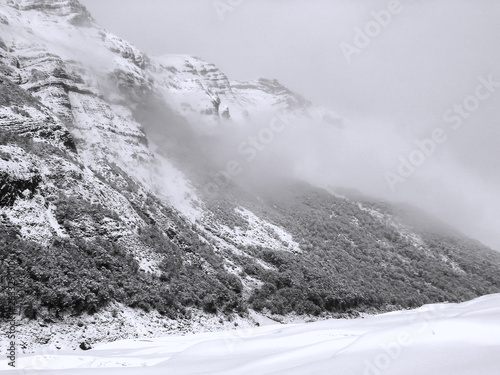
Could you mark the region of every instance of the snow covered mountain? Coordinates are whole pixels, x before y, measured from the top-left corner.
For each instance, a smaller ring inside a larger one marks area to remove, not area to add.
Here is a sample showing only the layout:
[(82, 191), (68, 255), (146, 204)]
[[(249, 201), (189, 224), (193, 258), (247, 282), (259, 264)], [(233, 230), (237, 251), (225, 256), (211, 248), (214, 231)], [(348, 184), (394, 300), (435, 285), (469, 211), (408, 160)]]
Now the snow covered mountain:
[[(6, 91), (2, 111), (2, 128), (20, 136), (30, 136), (34, 140), (73, 152), (77, 161), (86, 167), (81, 169), (82, 179), (94, 188), (85, 188), (78, 194), (91, 202), (98, 202), (114, 210), (121, 206), (118, 213), (136, 226), (138, 222), (129, 205), (119, 203), (120, 199), (112, 206), (108, 194), (92, 193), (99, 185), (88, 170), (111, 179), (121, 187), (126, 184), (110, 169), (115, 165), (142, 184), (141, 188), (161, 196), (189, 219), (200, 218), (203, 212), (194, 208), (199, 202), (182, 173), (149, 147), (143, 126), (134, 119), (134, 112), (152, 97), (176, 114), (182, 115), (193, 123), (200, 122), (205, 124), (237, 118), (246, 118), (257, 112), (297, 111), (306, 116), (321, 116), (327, 121), (338, 120), (333, 113), (317, 107), (275, 82), (262, 80), (234, 85), (213, 65), (191, 56), (167, 56), (154, 60), (140, 52), (135, 47), (98, 27), (85, 9), (75, 1), (7, 1), (2, 8), (2, 52), (1, 57), (5, 91), (11, 87), (23, 97), (18, 100)], [(50, 240), (50, 236), (40, 236), (40, 232), (56, 234), (63, 231), (53, 222), (40, 219), (28, 238)], [(18, 168), (24, 168), (25, 158), (20, 158)], [(7, 216), (19, 224), (19, 219), (12, 214)], [(27, 220), (33, 219), (33, 214), (26, 214)], [(72, 191), (66, 189), (65, 193), (71, 195)]]
[[(238, 314), (248, 318), (248, 308), (281, 320), (287, 314), (332, 315), (415, 306), (445, 300), (459, 301), (500, 290), (500, 255), (452, 230), (444, 234), (407, 222), (396, 208), (360, 197), (343, 196), (296, 181), (279, 181), (279, 195), (227, 181), (215, 197), (204, 189), (217, 169), (201, 146), (207, 138), (216, 143), (221, 127), (225, 132), (238, 131), (277, 114), (293, 118), (297, 123), (316, 124), (342, 130), (342, 120), (333, 111), (317, 106), (273, 80), (263, 79), (232, 83), (217, 67), (196, 57), (175, 55), (152, 57), (98, 26), (86, 9), (75, 0), (0, 0), (0, 195), (2, 262), (12, 265), (19, 283), (20, 318), (54, 321), (69, 319), (70, 314), (115, 314), (99, 316), (97, 322), (125, 314), (155, 314), (155, 335), (173, 329), (172, 319), (182, 320), (192, 327), (194, 317), (214, 318), (219, 327)], [(101, 331), (90, 335), (80, 332), (72, 342), (106, 340)], [(131, 326), (121, 327), (124, 336), (131, 335)], [(53, 345), (53, 338), (35, 334)], [(2, 277), (11, 270), (3, 266)]]

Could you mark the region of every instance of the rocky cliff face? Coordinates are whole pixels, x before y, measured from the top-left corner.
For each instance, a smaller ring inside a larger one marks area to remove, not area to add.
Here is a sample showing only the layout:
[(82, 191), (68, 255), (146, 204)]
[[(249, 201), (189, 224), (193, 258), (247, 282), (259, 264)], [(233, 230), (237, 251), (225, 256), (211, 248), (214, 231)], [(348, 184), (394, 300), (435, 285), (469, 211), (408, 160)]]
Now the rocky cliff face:
[(77, 26), (90, 26), (93, 22), (91, 15), (77, 0), (62, 0), (58, 1), (48, 0), (8, 0), (7, 5), (22, 11), (37, 10), (65, 20), (71, 24)]
[[(166, 160), (149, 149), (143, 126), (136, 121), (136, 111), (147, 103), (155, 102), (194, 124), (213, 124), (222, 121), (244, 121), (255, 113), (266, 112), (270, 115), (279, 111), (295, 112), (300, 116), (309, 116), (308, 109), (318, 108), (279, 84), (261, 79), (258, 84), (235, 83), (236, 96), (232, 85), (224, 74), (212, 64), (191, 56), (168, 56), (152, 59), (142, 53), (133, 46), (97, 26), (85, 9), (77, 1), (5, 1), (1, 12), (6, 21), (2, 26), (3, 48), (0, 57), (6, 82), (4, 91), (10, 91), (12, 86), (21, 98), (19, 104), (5, 102), (4, 129), (36, 140), (35, 133), (43, 133), (44, 141), (57, 138), (62, 145), (74, 151), (79, 162), (99, 175), (109, 177), (114, 184), (118, 179), (110, 170), (109, 164), (115, 165), (149, 189), (167, 197), (166, 203), (176, 206), (191, 218), (203, 215), (190, 206), (200, 204), (196, 194), (188, 188), (189, 182)], [(157, 188), (172, 176), (159, 176), (165, 169), (167, 174), (174, 173), (183, 192), (177, 192), (179, 186)], [(69, 21), (76, 17), (88, 19), (84, 28)], [(31, 102), (40, 109), (30, 115), (25, 108)], [(177, 196), (185, 193), (192, 197), (187, 200)]]
[[(207, 173), (189, 165), (189, 160), (175, 162), (177, 156), (158, 146), (182, 133), (193, 144), (210, 129), (223, 124), (226, 129), (252, 126), (252, 122), (278, 113), (291, 115), (301, 121), (341, 128), (341, 119), (332, 111), (316, 106), (274, 80), (261, 79), (247, 82), (232, 82), (215, 66), (195, 57), (174, 55), (153, 58), (96, 25), (86, 9), (74, 0), (0, 0), (0, 208), (3, 237), (16, 238), (16, 248), (1, 245), (2, 260), (18, 262), (20, 311), (28, 318), (62, 319), (69, 314), (93, 313), (119, 306), (158, 312), (165, 317), (190, 320), (191, 314), (221, 315), (225, 320), (237, 313), (245, 317), (248, 306), (268, 314), (330, 314), (356, 310), (385, 309), (441, 300), (460, 300), (499, 290), (500, 255), (454, 232), (446, 236), (419, 229), (405, 222), (391, 207), (343, 196), (295, 182), (283, 183), (280, 198), (228, 182), (219, 196), (207, 197), (203, 188)], [(197, 150), (185, 149), (183, 155), (197, 154)]]

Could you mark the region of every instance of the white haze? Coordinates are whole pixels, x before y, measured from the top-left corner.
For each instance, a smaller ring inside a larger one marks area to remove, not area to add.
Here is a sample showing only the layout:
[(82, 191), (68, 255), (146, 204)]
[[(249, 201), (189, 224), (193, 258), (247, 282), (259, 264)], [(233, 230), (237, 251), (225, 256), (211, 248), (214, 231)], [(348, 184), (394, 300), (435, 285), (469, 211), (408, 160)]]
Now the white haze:
[[(141, 49), (150, 54), (183, 53), (195, 55), (214, 63), (232, 79), (274, 78), (318, 104), (334, 110), (345, 119), (345, 132), (317, 127), (281, 133), (269, 147), (270, 152), (292, 160), (296, 172), (315, 183), (351, 186), (365, 193), (389, 200), (411, 202), (470, 235), (500, 251), (500, 148), (498, 144), (500, 137), (500, 88), (454, 131), (443, 120), (443, 113), (475, 91), (479, 76), (491, 76), (500, 83), (500, 3), (493, 0), (418, 0), (401, 1), (401, 10), (372, 42), (348, 63), (339, 47), (340, 42), (352, 43), (356, 26), (362, 29), (373, 18), (370, 12), (386, 9), (390, 1), (348, 0), (244, 0), (221, 20), (211, 0), (81, 0), (102, 26), (137, 45)], [(430, 137), (433, 128), (444, 128), (448, 137), (414, 174), (391, 191), (384, 177), (386, 171), (396, 172), (400, 156), (406, 157), (416, 148), (415, 141)], [(230, 144), (226, 153), (230, 155), (236, 147)]]

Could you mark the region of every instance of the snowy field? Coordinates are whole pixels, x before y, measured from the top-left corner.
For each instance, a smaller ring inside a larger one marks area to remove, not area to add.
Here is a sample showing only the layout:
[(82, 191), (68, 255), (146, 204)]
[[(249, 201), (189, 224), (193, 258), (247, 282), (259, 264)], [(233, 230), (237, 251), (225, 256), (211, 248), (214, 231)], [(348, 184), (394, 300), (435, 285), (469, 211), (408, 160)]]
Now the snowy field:
[[(240, 331), (218, 332), (138, 340), (127, 340), (100, 345), (89, 351), (61, 351), (54, 355), (40, 353), (20, 358), (19, 367), (10, 373), (73, 374), (83, 375), (118, 374), (143, 375), (222, 374), (301, 374), (420, 375), (500, 375), (500, 293), (482, 297), (465, 303), (428, 305), (416, 310), (394, 312), (371, 317), (349, 320), (332, 320), (305, 324), (285, 325), (269, 325)], [(2, 358), (0, 362), (0, 369), (5, 369), (7, 364)]]

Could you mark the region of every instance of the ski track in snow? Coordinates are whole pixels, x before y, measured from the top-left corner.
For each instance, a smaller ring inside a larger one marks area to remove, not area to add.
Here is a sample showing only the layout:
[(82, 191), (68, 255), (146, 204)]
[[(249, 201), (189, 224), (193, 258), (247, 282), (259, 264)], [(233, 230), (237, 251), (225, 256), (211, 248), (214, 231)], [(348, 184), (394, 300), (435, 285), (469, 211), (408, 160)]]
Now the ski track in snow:
[[(19, 357), (18, 370), (11, 373), (66, 374), (138, 374), (142, 375), (189, 374), (303, 374), (420, 375), (424, 374), (455, 375), (477, 374), (486, 375), (500, 375), (500, 294), (493, 294), (460, 304), (444, 304), (427, 305), (415, 310), (394, 312), (371, 317), (347, 320), (330, 320), (305, 324), (281, 325), (269, 325), (237, 331), (201, 333), (184, 336), (172, 336), (160, 338), (127, 340), (104, 344), (88, 351), (63, 351), (48, 355), (41, 353)], [(0, 363), (0, 369), (7, 369), (7, 361), (2, 359)]]

